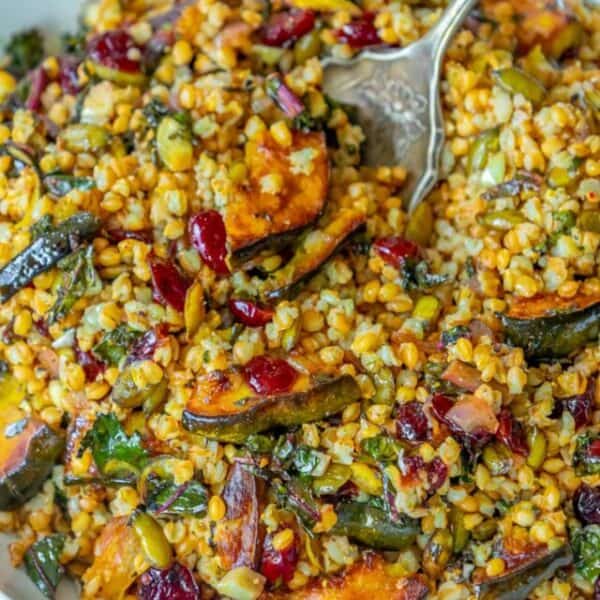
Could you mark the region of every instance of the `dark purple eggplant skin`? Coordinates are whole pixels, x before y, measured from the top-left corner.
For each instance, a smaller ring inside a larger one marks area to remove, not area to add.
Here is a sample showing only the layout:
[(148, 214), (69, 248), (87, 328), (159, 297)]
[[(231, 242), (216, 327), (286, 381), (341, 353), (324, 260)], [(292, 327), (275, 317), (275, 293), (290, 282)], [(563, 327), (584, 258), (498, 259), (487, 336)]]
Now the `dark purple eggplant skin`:
[(100, 219), (88, 212), (80, 212), (62, 222), (55, 228), (39, 237), (20, 253), (6, 264), (0, 271), (0, 303), (6, 302), (21, 289), (31, 282), (33, 278), (56, 265), (60, 260), (73, 252), (83, 243), (92, 239), (100, 227)]
[(554, 576), (558, 569), (572, 565), (573, 557), (569, 543), (561, 547), (517, 568), (505, 575), (487, 580), (476, 586), (477, 599), (482, 600), (527, 600), (531, 592), (540, 584)]

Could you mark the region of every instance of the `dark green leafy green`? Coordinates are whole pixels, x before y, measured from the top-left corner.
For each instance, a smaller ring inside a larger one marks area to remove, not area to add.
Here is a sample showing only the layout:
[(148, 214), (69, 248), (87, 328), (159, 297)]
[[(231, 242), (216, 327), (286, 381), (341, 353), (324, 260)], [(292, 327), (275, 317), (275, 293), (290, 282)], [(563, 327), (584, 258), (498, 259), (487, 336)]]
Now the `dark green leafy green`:
[(169, 478), (162, 479), (154, 474), (150, 474), (146, 479), (146, 492), (144, 501), (149, 511), (165, 516), (204, 516), (207, 506), (207, 491), (199, 481), (191, 480), (181, 485), (177, 485)]
[(279, 482), (274, 484), (273, 489), (278, 503), (281, 507), (291, 511), (297, 516), (300, 523), (310, 532), (319, 519), (320, 515), (318, 506), (313, 496), (309, 483), (302, 478), (289, 479), (283, 483)]
[(38, 66), (44, 57), (44, 41), (40, 32), (36, 29), (30, 29), (12, 35), (5, 49), (6, 54), (10, 60), (8, 68), (15, 76), (20, 78), (26, 75), (28, 71)]
[(460, 325), (452, 328), (443, 332), (441, 336), (441, 344), (445, 347), (455, 343), (458, 339), (469, 336), (469, 328), (466, 326)]
[(577, 571), (588, 581), (593, 582), (600, 574), (600, 525), (593, 524), (576, 531), (571, 538), (571, 544), (574, 556), (574, 563)]
[(131, 346), (143, 333), (133, 329), (125, 324), (121, 324), (113, 330), (105, 334), (103, 338), (92, 350), (95, 355), (107, 364), (114, 366), (118, 366), (127, 355)]
[(600, 473), (600, 454), (591, 451), (592, 444), (596, 447), (600, 446), (600, 435), (592, 435), (590, 432), (577, 436), (576, 447), (573, 458), (573, 465), (578, 475), (591, 475)]
[(245, 445), (252, 454), (268, 454), (272, 452), (275, 446), (275, 440), (268, 435), (260, 434), (250, 434), (246, 440)]
[(298, 472), (303, 475), (310, 475), (314, 473), (321, 464), (322, 466), (324, 455), (320, 452), (315, 450), (305, 445), (300, 445), (295, 449), (293, 460), (293, 465)]
[(142, 112), (150, 126), (154, 128), (158, 127), (159, 124), (163, 117), (169, 113), (169, 108), (162, 102), (156, 98), (153, 98), (143, 107)]
[(46, 598), (54, 598), (57, 586), (64, 573), (64, 569), (59, 561), (60, 555), (63, 549), (65, 541), (65, 536), (61, 534), (53, 534), (42, 538), (34, 543), (27, 551), (24, 558), (26, 573)]
[(68, 314), (76, 302), (83, 297), (98, 294), (102, 289), (102, 282), (93, 264), (93, 246), (89, 245), (68, 256), (60, 261), (58, 265), (63, 274), (57, 293), (57, 299), (48, 316), (48, 323), (51, 324)]
[(141, 439), (138, 433), (128, 436), (115, 415), (111, 413), (98, 415), (93, 426), (85, 435), (81, 443), (80, 452), (83, 452), (86, 448), (90, 448), (92, 455), (97, 466), (101, 471), (105, 471), (109, 461), (115, 461), (139, 470), (146, 462), (148, 458), (147, 451), (141, 446)]

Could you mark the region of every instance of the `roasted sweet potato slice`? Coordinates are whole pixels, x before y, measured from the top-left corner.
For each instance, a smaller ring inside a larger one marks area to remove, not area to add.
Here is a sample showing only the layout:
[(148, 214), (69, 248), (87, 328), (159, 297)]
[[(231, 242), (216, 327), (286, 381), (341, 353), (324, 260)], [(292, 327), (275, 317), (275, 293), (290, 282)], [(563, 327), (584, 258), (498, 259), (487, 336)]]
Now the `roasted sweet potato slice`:
[(94, 546), (94, 563), (83, 573), (83, 598), (89, 598), (111, 600), (117, 600), (124, 597), (128, 589), (148, 566), (143, 557), (143, 552), (138, 538), (133, 529), (128, 523), (127, 517), (119, 517), (110, 521), (103, 529)]
[(263, 595), (260, 600), (327, 600), (372, 600), (376, 599), (395, 600), (423, 600), (427, 597), (429, 590), (423, 579), (418, 576), (400, 577), (389, 574), (385, 566), (384, 559), (369, 553), (362, 561), (351, 566), (339, 576), (334, 576), (327, 580), (316, 581), (304, 588), (293, 592), (274, 592)]
[(226, 485), (223, 492), (223, 497), (227, 507), (225, 519), (220, 522), (215, 533), (215, 538), (219, 555), (226, 570), (244, 566), (256, 570), (259, 566), (264, 532), (264, 527), (261, 522), (261, 513), (264, 501), (264, 483), (236, 460), (230, 468)]
[[(297, 131), (293, 133), (292, 146), (283, 148), (266, 131), (261, 138), (247, 142), (245, 152), (248, 171), (248, 183), (236, 190), (225, 211), (224, 218), (228, 241), (234, 262), (241, 262), (265, 248), (276, 249), (292, 241), (298, 232), (317, 219), (323, 211), (326, 202), (329, 170), (325, 139), (322, 133), (308, 133)], [(272, 184), (278, 180), (280, 190)]]

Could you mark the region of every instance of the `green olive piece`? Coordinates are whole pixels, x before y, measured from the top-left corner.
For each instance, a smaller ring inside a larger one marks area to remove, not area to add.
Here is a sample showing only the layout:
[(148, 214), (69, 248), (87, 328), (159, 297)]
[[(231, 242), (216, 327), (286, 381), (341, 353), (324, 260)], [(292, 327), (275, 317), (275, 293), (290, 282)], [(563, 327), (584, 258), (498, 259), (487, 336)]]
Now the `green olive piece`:
[(136, 510), (132, 517), (131, 523), (138, 538), (148, 561), (154, 566), (160, 569), (167, 568), (172, 561), (173, 555), (171, 546), (168, 541), (161, 526), (152, 516), (140, 510)]
[(534, 469), (539, 469), (542, 465), (546, 457), (547, 445), (547, 441), (543, 432), (537, 428), (533, 428), (529, 433), (528, 438), (528, 446), (530, 450), (527, 460), (527, 464)]
[(519, 68), (513, 67), (506, 68), (494, 71), (494, 76), (500, 85), (508, 91), (515, 94), (520, 94), (535, 105), (540, 104), (544, 99), (547, 92), (544, 86), (536, 79)]
[(350, 478), (352, 474), (350, 467), (340, 464), (331, 464), (323, 475), (313, 479), (313, 491), (319, 496), (333, 494), (339, 490)]

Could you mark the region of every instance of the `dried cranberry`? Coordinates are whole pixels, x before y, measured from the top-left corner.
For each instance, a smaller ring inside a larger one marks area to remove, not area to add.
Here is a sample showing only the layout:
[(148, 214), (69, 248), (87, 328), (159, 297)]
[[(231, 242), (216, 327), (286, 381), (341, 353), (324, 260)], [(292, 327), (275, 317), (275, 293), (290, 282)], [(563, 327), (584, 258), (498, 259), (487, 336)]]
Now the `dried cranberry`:
[(453, 405), (452, 400), (447, 396), (443, 394), (439, 393), (435, 393), (431, 398), (431, 408), (434, 415), (438, 420), (446, 424), (447, 424), (446, 415), (450, 409)]
[(244, 368), (244, 375), (248, 383), (257, 394), (268, 395), (287, 392), (292, 388), (298, 376), (298, 372), (288, 363), (284, 360), (265, 356), (259, 356), (253, 358)]
[(199, 253), (204, 262), (218, 274), (225, 275), (229, 273), (229, 269), (226, 263), (227, 250), (226, 247), (226, 232), (224, 223), (220, 214), (214, 210), (208, 210), (195, 215), (190, 219), (189, 226), (189, 231), (192, 243), (194, 247)]
[(48, 324), (46, 320), (42, 318), (36, 320), (34, 320), (33, 323), (35, 327), (39, 334), (45, 337), (49, 338), (50, 336), (49, 328)]
[(428, 437), (429, 424), (421, 403), (414, 401), (400, 406), (396, 414), (396, 436), (403, 441), (415, 442), (425, 441)]
[(596, 440), (595, 440), (590, 443), (587, 449), (587, 456), (592, 459), (600, 459), (600, 439)]
[(238, 299), (229, 299), (229, 307), (236, 319), (245, 325), (252, 327), (257, 327), (262, 326), (268, 323), (272, 320), (274, 313), (272, 309), (259, 306), (257, 303), (250, 301)]
[(292, 578), (299, 558), (295, 535), (291, 544), (282, 550), (278, 550), (274, 549), (272, 543), (273, 535), (271, 534), (265, 537), (261, 562), (260, 570), (270, 583), (275, 583), (279, 582), (288, 583)]
[(515, 453), (523, 455), (527, 455), (529, 450), (527, 445), (525, 432), (522, 424), (513, 417), (509, 410), (503, 409), (498, 417), (499, 426), (496, 434), (497, 438)]
[(166, 261), (153, 257), (150, 262), (153, 288), (153, 296), (156, 301), (162, 304), (167, 304), (179, 311), (183, 311), (184, 307), (186, 293), (190, 284), (175, 265)]
[(444, 483), (448, 475), (448, 467), (439, 457), (435, 457), (431, 462), (427, 464), (427, 474), (429, 485), (429, 490), (432, 494), (439, 489)]
[(78, 364), (83, 368), (87, 381), (95, 381), (99, 374), (105, 371), (106, 367), (103, 361), (99, 360), (92, 352), (84, 351), (76, 344), (74, 349)]
[(150, 360), (152, 359), (157, 348), (159, 346), (165, 341), (168, 335), (168, 327), (164, 324), (148, 331), (138, 339), (134, 343), (131, 348), (126, 362), (129, 363), (140, 360)]
[(91, 39), (87, 49), (89, 57), (94, 61), (110, 68), (129, 73), (136, 73), (140, 71), (141, 67), (141, 62), (142, 50), (135, 42), (130, 34), (124, 30), (114, 30), (102, 33)]
[(30, 84), (29, 93), (26, 100), (25, 105), (28, 110), (37, 111), (41, 108), (41, 97), (49, 82), (48, 77), (44, 68), (40, 66), (30, 73)]
[(174, 563), (169, 567), (162, 570), (152, 567), (142, 574), (138, 580), (137, 598), (140, 600), (200, 600), (200, 589), (192, 574), (189, 569), (178, 563)]
[(60, 70), (59, 73), (59, 79), (61, 87), (64, 93), (74, 95), (80, 92), (79, 79), (77, 71), (79, 63), (73, 56), (64, 56), (59, 59)]
[(132, 239), (149, 244), (153, 243), (154, 237), (153, 229), (145, 229), (134, 231), (125, 230), (120, 228), (106, 230), (106, 234), (112, 241), (117, 243), (126, 239)]
[(592, 524), (600, 524), (600, 487), (592, 487), (586, 484), (581, 484), (575, 493), (573, 500), (573, 506), (576, 517), (585, 525)]
[(574, 419), (576, 428), (579, 428), (585, 425), (591, 421), (594, 402), (595, 380), (590, 378), (586, 389), (583, 394), (576, 395), (562, 400), (562, 402), (565, 408), (570, 412)]
[(261, 43), (270, 46), (287, 47), (304, 35), (313, 29), (315, 22), (315, 15), (313, 11), (307, 10), (292, 10), (273, 14), (260, 32)]
[(367, 12), (363, 17), (351, 21), (336, 32), (336, 36), (340, 42), (349, 44), (352, 48), (361, 48), (369, 46), (381, 44), (382, 42), (373, 21), (373, 15)]
[(401, 266), (405, 259), (417, 257), (419, 253), (419, 246), (413, 242), (400, 237), (392, 236), (377, 240), (374, 244), (375, 251), (382, 257), (384, 261), (396, 267)]

